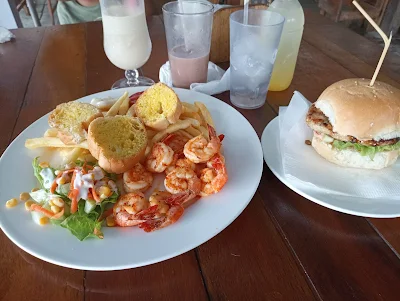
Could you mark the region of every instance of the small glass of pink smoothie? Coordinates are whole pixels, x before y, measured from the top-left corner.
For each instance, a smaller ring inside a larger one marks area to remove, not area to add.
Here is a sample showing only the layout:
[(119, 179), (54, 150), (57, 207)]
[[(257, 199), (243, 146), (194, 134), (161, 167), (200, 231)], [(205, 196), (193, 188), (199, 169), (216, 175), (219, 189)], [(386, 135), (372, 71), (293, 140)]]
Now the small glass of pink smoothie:
[(207, 80), (207, 74), (211, 39), (213, 15), (213, 4), (201, 1), (177, 1), (168, 3), (163, 6), (163, 14), (167, 41), (168, 53), (171, 70), (172, 81), (174, 87), (185, 88), (189, 88), (192, 83), (205, 83)]

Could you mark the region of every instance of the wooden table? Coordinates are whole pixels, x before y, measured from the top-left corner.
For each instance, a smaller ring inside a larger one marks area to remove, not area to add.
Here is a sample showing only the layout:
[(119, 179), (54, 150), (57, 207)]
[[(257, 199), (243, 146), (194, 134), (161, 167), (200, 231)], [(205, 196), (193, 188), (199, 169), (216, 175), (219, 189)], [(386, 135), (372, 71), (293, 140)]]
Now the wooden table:
[[(4, 234), (0, 233), (0, 300), (87, 300), (335, 300), (399, 300), (400, 270), (400, 219), (369, 219), (342, 214), (322, 207), (297, 195), (275, 178), (265, 164), (263, 177), (254, 198), (241, 215), (226, 229), (214, 238), (195, 249), (175, 258), (146, 267), (116, 272), (90, 272), (67, 269), (43, 262), (27, 254), (14, 245)], [(102, 30), (100, 22), (75, 25), (15, 30), (16, 41), (0, 45), (0, 153), (28, 125), (60, 103), (110, 88), (111, 84), (124, 74), (107, 60), (102, 48)], [(259, 135), (269, 121), (277, 115), (278, 106), (287, 104), (294, 90), (300, 90), (309, 100), (315, 100), (328, 85), (345, 77), (371, 77), (381, 51), (379, 47), (360, 36), (311, 12), (306, 11), (306, 27), (293, 83), (287, 91), (268, 94), (268, 104), (257, 110), (240, 110), (253, 125)], [(163, 26), (160, 17), (154, 17), (148, 23), (154, 48), (150, 60), (143, 68), (145, 75), (157, 80), (159, 67), (167, 60), (166, 45)], [(379, 79), (400, 87), (400, 57), (388, 55)], [(229, 104), (229, 93), (216, 96)]]

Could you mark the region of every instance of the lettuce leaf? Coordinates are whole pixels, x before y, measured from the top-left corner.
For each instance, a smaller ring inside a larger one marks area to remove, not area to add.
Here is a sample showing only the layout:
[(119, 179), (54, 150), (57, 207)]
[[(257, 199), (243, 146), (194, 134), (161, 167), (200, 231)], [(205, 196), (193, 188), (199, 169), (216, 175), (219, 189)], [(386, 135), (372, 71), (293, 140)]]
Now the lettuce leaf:
[(42, 169), (39, 165), (39, 157), (35, 157), (32, 163), (32, 164), (34, 172), (34, 175), (37, 179), (40, 185), (40, 188), (44, 189), (43, 183), (43, 179), (40, 174), (40, 173), (42, 170)]
[(107, 205), (116, 203), (117, 200), (119, 196), (120, 195), (114, 192), (109, 198), (103, 200), (100, 205), (101, 210), (100, 212), (100, 216), (102, 215), (107, 206)]
[(88, 214), (85, 213), (84, 209), (85, 203), (81, 200), (78, 205), (78, 211), (75, 213), (68, 216), (65, 220), (61, 222), (60, 226), (61, 226), (67, 229), (75, 236), (81, 241), (91, 237), (103, 238), (103, 235), (101, 231), (101, 222), (98, 222), (99, 212), (93, 211)]
[(334, 140), (333, 145), (336, 149), (342, 150), (344, 149), (351, 148), (358, 152), (363, 156), (368, 156), (372, 159), (374, 158), (375, 154), (385, 151), (391, 151), (400, 149), (400, 141), (395, 144), (391, 145), (375, 146), (368, 146), (357, 143), (348, 142), (336, 140)]

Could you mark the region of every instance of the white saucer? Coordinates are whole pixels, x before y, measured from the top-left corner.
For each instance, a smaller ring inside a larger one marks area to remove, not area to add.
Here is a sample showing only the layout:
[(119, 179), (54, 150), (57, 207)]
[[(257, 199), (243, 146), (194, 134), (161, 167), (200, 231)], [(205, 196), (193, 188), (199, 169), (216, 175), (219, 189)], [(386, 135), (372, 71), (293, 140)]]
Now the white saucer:
[[(368, 199), (361, 197), (352, 197), (328, 194), (325, 192), (312, 189), (306, 185), (302, 185), (288, 180), (284, 175), (282, 168), (281, 157), (279, 146), (279, 125), (278, 116), (266, 126), (263, 132), (261, 140), (265, 162), (277, 178), (288, 187), (305, 198), (325, 207), (341, 212), (354, 215), (366, 217), (389, 218), (400, 217), (400, 203), (392, 200), (380, 199)], [(336, 180), (332, 177), (331, 181)]]

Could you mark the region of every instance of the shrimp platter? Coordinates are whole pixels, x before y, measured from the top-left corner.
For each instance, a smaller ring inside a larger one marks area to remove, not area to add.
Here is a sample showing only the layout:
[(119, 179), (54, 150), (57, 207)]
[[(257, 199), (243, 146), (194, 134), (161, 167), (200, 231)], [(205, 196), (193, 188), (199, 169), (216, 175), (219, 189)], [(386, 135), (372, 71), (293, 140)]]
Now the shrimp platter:
[(114, 218), (115, 224), (122, 227), (128, 227), (137, 226), (147, 232), (163, 228), (175, 223), (184, 215), (185, 208), (202, 198), (219, 192), (224, 186), (228, 180), (228, 176), (225, 165), (225, 159), (221, 152), (223, 135), (217, 136), (215, 129), (208, 124), (208, 136), (201, 134), (191, 138), (178, 133), (166, 135), (163, 139), (153, 145), (143, 163), (139, 163), (130, 170), (124, 173), (121, 180), (124, 191), (122, 195), (114, 206), (112, 215), (108, 218)]

